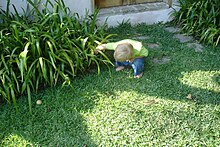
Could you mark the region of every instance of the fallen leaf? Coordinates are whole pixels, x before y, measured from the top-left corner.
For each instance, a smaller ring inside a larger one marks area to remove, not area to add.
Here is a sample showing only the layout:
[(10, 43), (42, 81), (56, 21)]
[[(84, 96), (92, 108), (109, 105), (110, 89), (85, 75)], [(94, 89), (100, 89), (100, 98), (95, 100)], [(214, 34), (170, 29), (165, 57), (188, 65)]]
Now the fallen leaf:
[(186, 98), (192, 100), (193, 98), (191, 93), (189, 94), (188, 94)]
[(148, 106), (158, 102), (154, 101), (156, 100), (150, 100), (146, 102), (143, 103)]

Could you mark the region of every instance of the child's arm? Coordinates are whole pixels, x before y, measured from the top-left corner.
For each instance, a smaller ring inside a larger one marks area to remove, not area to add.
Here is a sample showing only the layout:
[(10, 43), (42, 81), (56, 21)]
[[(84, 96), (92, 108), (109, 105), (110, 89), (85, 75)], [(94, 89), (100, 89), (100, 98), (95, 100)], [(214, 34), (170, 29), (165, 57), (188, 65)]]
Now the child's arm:
[(115, 43), (108, 43), (106, 44), (102, 44), (98, 45), (94, 51), (95, 55), (96, 54), (100, 51), (109, 50), (114, 50), (114, 47)]

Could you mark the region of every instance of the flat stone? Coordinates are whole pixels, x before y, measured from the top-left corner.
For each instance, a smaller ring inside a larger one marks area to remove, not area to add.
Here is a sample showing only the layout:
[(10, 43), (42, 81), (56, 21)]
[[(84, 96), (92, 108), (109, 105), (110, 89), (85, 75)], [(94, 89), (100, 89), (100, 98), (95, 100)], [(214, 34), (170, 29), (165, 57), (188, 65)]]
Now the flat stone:
[(180, 32), (181, 28), (175, 27), (166, 27), (165, 30), (171, 33), (176, 33)]
[(183, 34), (176, 34), (174, 37), (178, 39), (179, 39), (180, 42), (183, 43), (191, 41), (193, 41), (193, 37), (191, 36), (187, 36)]
[(155, 43), (150, 43), (148, 44), (147, 44), (149, 48), (153, 49), (154, 48), (159, 48), (161, 46)]
[(203, 48), (204, 48), (201, 44), (197, 43), (187, 43), (187, 47), (192, 48), (196, 51), (194, 52), (203, 52)]
[(171, 59), (167, 56), (165, 56), (161, 58), (154, 58), (153, 61), (154, 64), (164, 64), (168, 63)]
[(146, 40), (150, 38), (149, 36), (137, 36), (133, 38), (135, 39), (142, 40)]

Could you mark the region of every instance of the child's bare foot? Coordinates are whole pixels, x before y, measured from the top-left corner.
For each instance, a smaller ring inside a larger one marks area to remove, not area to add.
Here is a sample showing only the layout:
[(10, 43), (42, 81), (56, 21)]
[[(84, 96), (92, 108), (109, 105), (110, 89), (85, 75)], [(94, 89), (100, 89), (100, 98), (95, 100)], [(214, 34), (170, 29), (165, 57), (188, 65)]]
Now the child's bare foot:
[(143, 71), (142, 73), (136, 76), (133, 77), (136, 78), (138, 79), (142, 77), (143, 75)]
[(116, 69), (116, 71), (120, 71), (124, 69), (126, 67), (122, 66), (118, 66)]

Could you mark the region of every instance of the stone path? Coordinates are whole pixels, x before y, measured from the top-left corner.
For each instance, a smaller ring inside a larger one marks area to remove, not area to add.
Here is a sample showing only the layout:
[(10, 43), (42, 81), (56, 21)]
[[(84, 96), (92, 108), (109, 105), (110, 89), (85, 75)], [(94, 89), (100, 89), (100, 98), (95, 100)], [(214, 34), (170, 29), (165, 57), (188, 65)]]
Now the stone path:
[(160, 45), (155, 43), (148, 43), (148, 47), (152, 49), (156, 49), (160, 47)]
[(146, 40), (150, 38), (149, 36), (137, 36), (133, 38), (135, 39), (142, 40)]
[(197, 43), (187, 43), (187, 45), (190, 49), (191, 48), (195, 49), (195, 52), (203, 52), (203, 46), (201, 44)]
[[(195, 40), (192, 36), (188, 36), (180, 33), (181, 29), (177, 27), (166, 27), (165, 30), (171, 33), (174, 33), (174, 38), (179, 40), (181, 44), (182, 43), (186, 43), (186, 46), (189, 48), (191, 48), (195, 50), (195, 52), (203, 52), (204, 47)], [(168, 56), (162, 56), (164, 57), (156, 58), (152, 59), (152, 62), (155, 64), (165, 64), (170, 62), (171, 60), (172, 59)], [(153, 49), (160, 49), (160, 44), (156, 43), (149, 43), (147, 44), (148, 48)], [(147, 36), (138, 36), (133, 39), (145, 40), (150, 38)]]
[(183, 43), (191, 41), (193, 41), (193, 37), (191, 36), (186, 36), (183, 34), (175, 34), (174, 37), (178, 39), (179, 39), (180, 42)]
[(165, 30), (172, 33), (178, 33), (182, 30), (180, 28), (176, 27), (166, 27)]
[(180, 31), (181, 29), (177, 27), (168, 27), (166, 28), (165, 29), (165, 30), (171, 33), (175, 33), (174, 38), (178, 39), (181, 43), (187, 43), (187, 47), (191, 48), (195, 50), (195, 52), (203, 52), (203, 48), (204, 48), (201, 44), (197, 43), (199, 42), (197, 41), (191, 36), (187, 36), (183, 34), (180, 34)]

